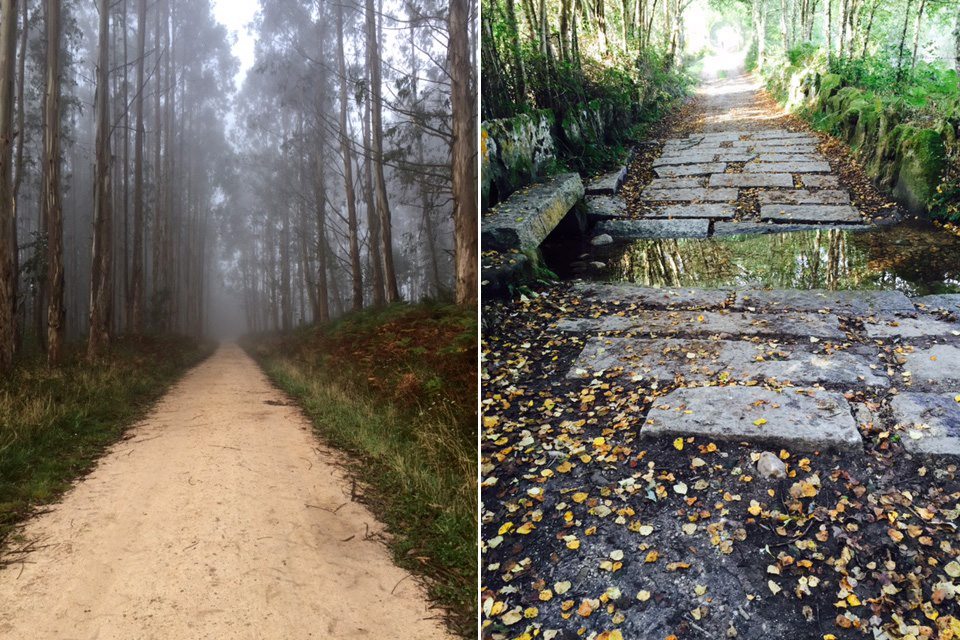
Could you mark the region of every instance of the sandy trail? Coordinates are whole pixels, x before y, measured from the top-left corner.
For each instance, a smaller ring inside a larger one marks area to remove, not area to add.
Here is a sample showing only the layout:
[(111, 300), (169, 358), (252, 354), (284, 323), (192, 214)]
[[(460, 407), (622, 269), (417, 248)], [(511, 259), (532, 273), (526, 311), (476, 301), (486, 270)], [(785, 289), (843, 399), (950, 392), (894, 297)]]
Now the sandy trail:
[(451, 638), (415, 579), (393, 564), (384, 545), (364, 535), (383, 528), (363, 506), (350, 500), (350, 483), (336, 464), (337, 456), (318, 443), (298, 408), (278, 404), (287, 402), (240, 347), (228, 344), (179, 382), (126, 440), (111, 449), (93, 473), (71, 490), (59, 506), (26, 524), (25, 539), (45, 546), (27, 557), (25, 562), (0, 571), (0, 637), (10, 639), (254, 639), (344, 638), (417, 639)]

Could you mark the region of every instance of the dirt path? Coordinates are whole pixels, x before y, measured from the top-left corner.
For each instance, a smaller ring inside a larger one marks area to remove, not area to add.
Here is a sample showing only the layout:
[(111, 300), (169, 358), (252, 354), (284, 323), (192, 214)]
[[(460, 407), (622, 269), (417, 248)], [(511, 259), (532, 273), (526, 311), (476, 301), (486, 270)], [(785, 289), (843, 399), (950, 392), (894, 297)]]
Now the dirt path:
[(388, 638), (425, 640), (450, 637), (414, 578), (393, 564), (384, 545), (364, 535), (381, 531), (381, 526), (363, 506), (351, 501), (351, 485), (337, 465), (337, 456), (315, 440), (306, 418), (272, 387), (256, 365), (238, 346), (228, 345), (187, 375), (101, 464), (54, 509), (28, 523), (23, 536), (41, 547), (20, 563), (0, 571), (0, 637), (77, 639)]

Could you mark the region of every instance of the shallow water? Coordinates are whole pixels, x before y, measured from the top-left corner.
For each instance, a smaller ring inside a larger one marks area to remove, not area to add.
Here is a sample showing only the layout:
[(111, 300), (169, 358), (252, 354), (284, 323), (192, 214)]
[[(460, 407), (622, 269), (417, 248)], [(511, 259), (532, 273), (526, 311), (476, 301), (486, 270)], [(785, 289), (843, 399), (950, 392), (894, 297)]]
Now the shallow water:
[[(822, 230), (702, 239), (676, 239), (635, 241), (596, 248), (552, 242), (544, 247), (544, 255), (548, 266), (563, 278), (577, 277), (596, 280), (622, 281), (657, 287), (682, 286), (709, 288), (730, 287), (767, 287), (771, 288), (897, 290), (912, 296), (960, 292), (960, 238), (926, 223), (912, 222), (861, 231)], [(602, 268), (588, 266), (589, 261), (602, 261), (606, 266)]]

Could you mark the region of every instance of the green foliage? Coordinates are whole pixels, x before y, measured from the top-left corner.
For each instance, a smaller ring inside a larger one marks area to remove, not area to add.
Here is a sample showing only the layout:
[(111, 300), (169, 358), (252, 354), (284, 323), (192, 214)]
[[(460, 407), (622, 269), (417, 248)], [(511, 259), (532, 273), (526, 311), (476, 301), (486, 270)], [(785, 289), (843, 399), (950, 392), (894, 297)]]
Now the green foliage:
[(213, 346), (184, 338), (145, 338), (139, 342), (129, 341), (115, 344), (98, 365), (90, 366), (79, 349), (71, 353), (63, 366), (53, 369), (47, 367), (41, 356), (19, 363), (11, 375), (0, 383), (0, 542), (34, 506), (54, 502), (75, 479), (90, 470), (105, 448), (115, 442), (155, 399), (188, 368), (209, 355)]
[(298, 401), (326, 441), (351, 455), (358, 462), (349, 469), (366, 488), (363, 497), (391, 532), (389, 543), (398, 565), (428, 576), (430, 595), (449, 610), (451, 621), (466, 638), (476, 636), (476, 436), (476, 354), (477, 318), (475, 309), (427, 302), (419, 305), (402, 304), (351, 314), (327, 326), (307, 328), (291, 334), (253, 336), (242, 341), (245, 348), (262, 364), (269, 377)]

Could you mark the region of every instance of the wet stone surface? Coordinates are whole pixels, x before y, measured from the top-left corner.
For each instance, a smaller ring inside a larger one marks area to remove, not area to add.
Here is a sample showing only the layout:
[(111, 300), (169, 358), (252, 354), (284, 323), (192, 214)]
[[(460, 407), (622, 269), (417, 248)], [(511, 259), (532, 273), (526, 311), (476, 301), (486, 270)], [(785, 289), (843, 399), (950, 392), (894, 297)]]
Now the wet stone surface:
[(615, 239), (647, 239), (670, 238), (706, 238), (709, 231), (709, 220), (701, 219), (667, 220), (647, 219), (645, 220), (609, 220), (601, 222), (596, 226), (596, 233), (608, 234)]
[(765, 205), (761, 206), (760, 218), (765, 221), (780, 222), (823, 223), (853, 223), (862, 222), (862, 217), (858, 211), (849, 205), (804, 205)]
[(646, 215), (647, 219), (668, 218), (697, 218), (720, 219), (732, 219), (736, 214), (736, 210), (731, 204), (720, 204), (713, 203), (709, 204), (700, 204), (670, 205), (658, 207)]
[(905, 431), (901, 440), (906, 450), (917, 453), (960, 456), (960, 403), (956, 394), (950, 393), (939, 394), (927, 393), (903, 393), (894, 397), (891, 403), (891, 409), (898, 426)]

